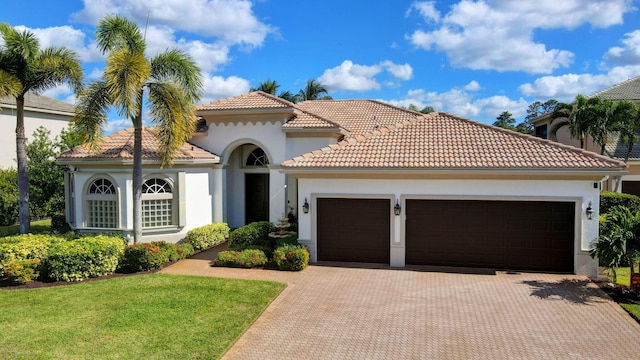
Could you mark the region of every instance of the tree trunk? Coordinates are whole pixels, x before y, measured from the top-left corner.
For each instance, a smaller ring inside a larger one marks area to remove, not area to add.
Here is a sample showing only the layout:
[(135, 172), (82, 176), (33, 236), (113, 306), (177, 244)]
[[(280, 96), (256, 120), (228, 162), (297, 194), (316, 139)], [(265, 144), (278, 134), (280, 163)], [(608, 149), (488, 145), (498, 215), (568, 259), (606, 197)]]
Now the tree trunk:
[(133, 171), (133, 215), (134, 243), (138, 243), (141, 241), (142, 231), (142, 203), (141, 199), (142, 189), (142, 127), (137, 125), (134, 129), (134, 148)]
[(29, 233), (30, 229), (29, 193), (29, 185), (26, 148), (26, 141), (24, 125), (24, 95), (20, 95), (16, 99), (17, 118), (16, 123), (16, 142), (17, 168), (18, 178), (17, 178), (19, 197), (19, 213), (20, 233), (23, 234)]

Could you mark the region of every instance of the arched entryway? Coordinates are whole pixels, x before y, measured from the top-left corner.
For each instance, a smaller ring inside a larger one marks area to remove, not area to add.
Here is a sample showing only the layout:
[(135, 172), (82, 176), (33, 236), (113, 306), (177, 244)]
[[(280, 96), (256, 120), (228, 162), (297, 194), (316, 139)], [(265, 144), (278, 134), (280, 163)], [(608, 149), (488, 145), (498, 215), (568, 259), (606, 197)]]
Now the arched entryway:
[(245, 143), (236, 147), (231, 153), (227, 162), (226, 172), (227, 176), (226, 182), (227, 186), (227, 221), (231, 227), (238, 227), (251, 222), (269, 220), (270, 184), (270, 178), (268, 165), (270, 164), (269, 156), (262, 147), (249, 143)]

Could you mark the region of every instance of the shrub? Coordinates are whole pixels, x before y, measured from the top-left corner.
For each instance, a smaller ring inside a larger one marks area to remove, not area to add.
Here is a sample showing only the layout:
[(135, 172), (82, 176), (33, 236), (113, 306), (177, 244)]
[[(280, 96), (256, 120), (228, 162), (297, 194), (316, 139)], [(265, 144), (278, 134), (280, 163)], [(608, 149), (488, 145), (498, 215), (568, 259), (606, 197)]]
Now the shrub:
[(188, 232), (183, 242), (192, 245), (195, 250), (202, 250), (215, 246), (224, 242), (229, 236), (229, 226), (225, 223), (214, 223), (193, 229)]
[(640, 210), (640, 197), (634, 195), (614, 192), (604, 191), (600, 191), (600, 213), (603, 214), (611, 212), (612, 208), (618, 206), (622, 206), (627, 208), (633, 212)]
[(188, 244), (173, 244), (162, 241), (157, 242), (143, 243), (126, 246), (123, 256), (118, 265), (118, 271), (127, 273), (131, 272), (146, 271), (159, 268), (170, 262), (177, 261), (193, 254), (194, 250), (192, 245)]
[(275, 249), (273, 258), (279, 270), (301, 271), (307, 267), (309, 259), (309, 254), (307, 248), (301, 245), (284, 245)]
[(219, 252), (213, 263), (214, 266), (220, 266), (237, 267), (250, 268), (258, 266), (264, 266), (268, 261), (267, 257), (263, 251), (254, 249), (247, 249), (240, 251), (235, 251), (231, 250)]
[(276, 241), (275, 248), (280, 247), (286, 245), (299, 245), (299, 242), (297, 241), (298, 237), (298, 233), (294, 233), (289, 236), (282, 238), (276, 239)]
[(53, 244), (51, 247), (44, 263), (44, 268), (47, 275), (50, 279), (60, 281), (79, 281), (89, 278), (113, 274), (117, 267), (119, 260), (123, 255), (125, 246), (122, 238), (117, 236), (97, 235)]
[(237, 229), (232, 232), (229, 237), (229, 248), (238, 250), (246, 248), (250, 246), (272, 246), (271, 241), (269, 238), (268, 234), (273, 231), (273, 224), (266, 221), (261, 221), (248, 224)]
[(15, 224), (18, 220), (19, 198), (17, 184), (17, 171), (13, 169), (0, 169), (0, 226), (7, 226)]
[(13, 260), (8, 262), (3, 265), (3, 279), (12, 284), (19, 284), (19, 285), (27, 283), (39, 278), (41, 261), (40, 259), (27, 259), (23, 260)]
[(71, 231), (71, 229), (69, 225), (66, 221), (65, 214), (56, 213), (51, 215), (51, 226), (52, 230), (53, 230), (60, 233), (65, 233)]

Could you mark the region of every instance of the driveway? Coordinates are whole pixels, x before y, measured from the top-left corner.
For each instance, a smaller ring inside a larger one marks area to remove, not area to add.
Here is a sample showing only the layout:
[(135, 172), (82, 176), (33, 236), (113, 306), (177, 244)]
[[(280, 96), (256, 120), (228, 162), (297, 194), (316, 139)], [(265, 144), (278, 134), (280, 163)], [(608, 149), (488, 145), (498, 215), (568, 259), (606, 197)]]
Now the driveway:
[(290, 284), (225, 355), (222, 359), (632, 359), (640, 355), (640, 327), (633, 319), (586, 278), (577, 276), (533, 273), (505, 273), (469, 274), (426, 271), (431, 269), (420, 267), (399, 270), (382, 267), (363, 267), (356, 264), (326, 264), (312, 265), (302, 272), (282, 272), (269, 270), (213, 268), (208, 265), (212, 251), (199, 254), (199, 258), (184, 260), (164, 269), (166, 273), (280, 281)]

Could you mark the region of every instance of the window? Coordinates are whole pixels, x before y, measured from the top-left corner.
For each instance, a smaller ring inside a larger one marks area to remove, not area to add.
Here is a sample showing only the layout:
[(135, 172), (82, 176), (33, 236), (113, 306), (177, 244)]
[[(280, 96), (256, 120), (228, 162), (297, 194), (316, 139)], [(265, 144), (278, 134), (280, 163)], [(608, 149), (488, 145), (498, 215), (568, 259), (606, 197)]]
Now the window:
[(245, 166), (250, 167), (266, 167), (269, 163), (268, 159), (264, 151), (260, 148), (257, 148), (251, 152), (247, 158), (245, 165)]
[(535, 136), (540, 138), (547, 139), (547, 124), (545, 124), (543, 125), (537, 126), (535, 129)]
[(142, 222), (143, 228), (149, 228), (169, 226), (174, 224), (173, 208), (174, 200), (172, 188), (168, 181), (158, 178), (152, 178), (145, 181), (142, 186)]
[(87, 226), (95, 228), (117, 228), (118, 218), (116, 188), (109, 179), (99, 178), (91, 183), (88, 189), (86, 197), (87, 201)]

